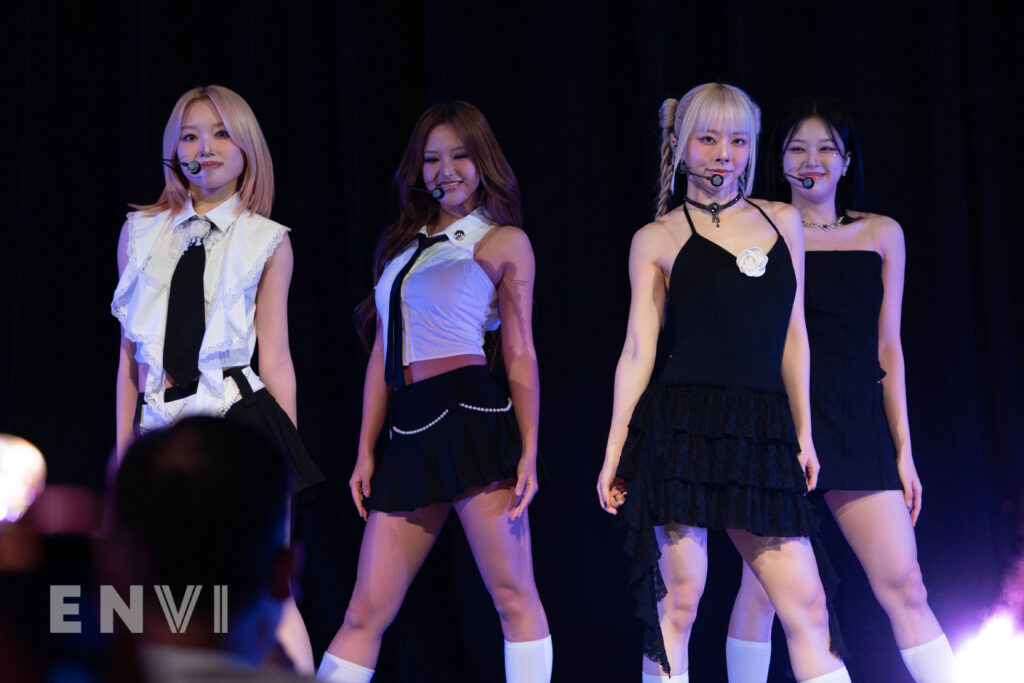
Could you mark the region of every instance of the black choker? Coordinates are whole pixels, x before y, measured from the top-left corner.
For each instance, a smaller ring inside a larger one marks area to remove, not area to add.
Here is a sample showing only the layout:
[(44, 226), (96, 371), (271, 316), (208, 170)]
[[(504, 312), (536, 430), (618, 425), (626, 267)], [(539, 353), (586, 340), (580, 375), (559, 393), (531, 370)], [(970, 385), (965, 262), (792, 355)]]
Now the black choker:
[(742, 197), (742, 193), (738, 193), (734, 198), (723, 204), (715, 202), (708, 204), (704, 204), (696, 201), (687, 196), (683, 197), (685, 202), (698, 208), (709, 212), (716, 228), (720, 227), (720, 221), (719, 212), (729, 208), (738, 202)]

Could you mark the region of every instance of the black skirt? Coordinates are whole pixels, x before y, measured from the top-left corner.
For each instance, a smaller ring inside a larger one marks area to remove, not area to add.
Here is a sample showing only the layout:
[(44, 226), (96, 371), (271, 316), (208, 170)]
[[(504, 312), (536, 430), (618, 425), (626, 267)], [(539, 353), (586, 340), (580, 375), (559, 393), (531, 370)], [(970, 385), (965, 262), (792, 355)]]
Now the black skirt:
[(625, 550), (630, 557), (629, 588), (636, 601), (636, 614), (645, 624), (643, 654), (669, 670), (656, 604), (668, 594), (657, 563), (661, 555), (654, 528), (672, 523), (712, 529), (743, 529), (762, 537), (808, 537), (817, 531), (818, 518), (805, 496), (807, 486), (798, 460), (799, 448), (786, 393), (772, 390), (666, 383), (656, 380), (645, 390), (634, 411), (616, 474), (626, 480), (629, 493), (615, 521), (626, 528)]
[(903, 490), (896, 463), (896, 452), (884, 408), (884, 398), (881, 380), (885, 374), (876, 362), (857, 365), (852, 359), (821, 351), (812, 357), (810, 387), (813, 439), (821, 467), (816, 493), (832, 490)]
[[(284, 456), (290, 471), (291, 491), (297, 500), (311, 500), (311, 488), (324, 481), (325, 477), (306, 448), (294, 424), (266, 388), (254, 392), (241, 368), (233, 368), (225, 371), (225, 376), (232, 379), (241, 392), (241, 398), (225, 413), (224, 418), (246, 425), (260, 433)], [(139, 393), (135, 417), (136, 431), (139, 424), (145, 394)], [(189, 389), (194, 393), (195, 389), (190, 385), (178, 391), (182, 398), (188, 395)]]
[(522, 443), (510, 400), (484, 366), (466, 366), (395, 390), (388, 436), (375, 455), (376, 466), (371, 481), (371, 493), (364, 502), (367, 509), (387, 512), (408, 511), (441, 502), (449, 502), (467, 489), (514, 477), (522, 454)]

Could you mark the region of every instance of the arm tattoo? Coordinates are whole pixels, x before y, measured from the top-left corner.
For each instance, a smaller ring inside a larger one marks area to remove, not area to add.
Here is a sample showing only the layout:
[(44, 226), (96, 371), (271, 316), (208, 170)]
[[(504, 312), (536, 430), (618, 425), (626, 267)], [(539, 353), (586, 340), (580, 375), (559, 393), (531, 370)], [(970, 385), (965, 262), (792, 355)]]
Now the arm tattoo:
[(511, 279), (511, 284), (522, 286), (527, 286), (530, 282), (526, 280), (513, 279), (512, 281)]

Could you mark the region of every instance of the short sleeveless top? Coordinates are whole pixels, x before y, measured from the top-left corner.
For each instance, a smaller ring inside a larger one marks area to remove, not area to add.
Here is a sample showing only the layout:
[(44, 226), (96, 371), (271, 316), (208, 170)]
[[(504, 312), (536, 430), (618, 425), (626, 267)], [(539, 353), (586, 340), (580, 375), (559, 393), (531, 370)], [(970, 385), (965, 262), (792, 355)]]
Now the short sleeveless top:
[(746, 275), (737, 264), (738, 256), (698, 234), (684, 204), (691, 235), (679, 252), (673, 265), (666, 304), (665, 334), (669, 335), (667, 347), (671, 352), (659, 380), (671, 384), (701, 384), (784, 391), (781, 376), (781, 361), (796, 289), (796, 279), (787, 245), (775, 225), (760, 207), (746, 200), (765, 217), (778, 236), (769, 251), (763, 274), (755, 276)]
[[(484, 333), (499, 328), (496, 288), (485, 271), (474, 259), (474, 247), (495, 224), (480, 208), (449, 225), (443, 232), (449, 238), (428, 248), (413, 265), (402, 284), (402, 308), (404, 331), (402, 365), (421, 360), (434, 359), (466, 354), (483, 356)], [(417, 246), (414, 241), (407, 249), (387, 263), (375, 287), (375, 302), (384, 330), (388, 329), (391, 290), (396, 276), (413, 255)], [(385, 356), (388, 341), (385, 334)], [(419, 231), (426, 234), (426, 226)]]
[[(165, 373), (162, 365), (169, 285), (179, 258), (184, 251), (187, 241), (185, 224), (196, 213), (189, 202), (179, 213), (168, 210), (154, 215), (138, 211), (127, 214), (128, 261), (116, 288), (111, 305), (112, 314), (121, 322), (125, 337), (136, 344), (136, 360), (149, 366), (146, 385), (138, 389), (145, 394), (140, 427), (146, 429), (163, 425), (190, 414), (223, 414), (241, 397), (234, 382), (224, 381), (223, 368), (249, 366), (255, 349), (255, 300), (263, 268), (288, 231), (286, 227), (262, 216), (244, 210), (237, 214), (240, 198), (236, 195), (205, 215), (218, 228), (203, 242), (206, 253), (204, 288), (206, 308), (206, 328), (199, 354), (200, 381), (196, 393), (184, 399), (164, 403)], [(258, 376), (247, 367), (244, 372), (254, 391), (264, 387)]]

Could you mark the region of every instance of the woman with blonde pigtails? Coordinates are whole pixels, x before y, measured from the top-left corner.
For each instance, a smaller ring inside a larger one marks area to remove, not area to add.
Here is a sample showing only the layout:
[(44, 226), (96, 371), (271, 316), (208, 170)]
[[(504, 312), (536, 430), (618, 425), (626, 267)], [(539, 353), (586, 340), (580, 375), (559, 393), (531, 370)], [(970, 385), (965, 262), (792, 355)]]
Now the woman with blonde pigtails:
[[(804, 493), (815, 485), (818, 469), (810, 431), (808, 344), (803, 314), (803, 235), (798, 212), (788, 205), (746, 198), (752, 187), (761, 111), (740, 88), (710, 82), (662, 105), (662, 183), (655, 220), (635, 233), (628, 258), (632, 292), (625, 344), (616, 370), (613, 412), (605, 459), (597, 485), (600, 506), (620, 519), (627, 532), (626, 549), (632, 560), (628, 587), (637, 600), (636, 613), (645, 623), (643, 681), (689, 681), (688, 640), (707, 575), (707, 528), (725, 529), (767, 592), (785, 628), (796, 680), (823, 683), (850, 681), (844, 665), (831, 650), (829, 613), (809, 538), (813, 528)], [(652, 379), (656, 345), (663, 328), (671, 354), (659, 376)]]

